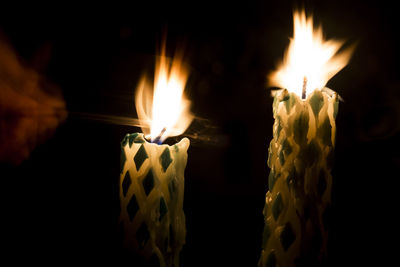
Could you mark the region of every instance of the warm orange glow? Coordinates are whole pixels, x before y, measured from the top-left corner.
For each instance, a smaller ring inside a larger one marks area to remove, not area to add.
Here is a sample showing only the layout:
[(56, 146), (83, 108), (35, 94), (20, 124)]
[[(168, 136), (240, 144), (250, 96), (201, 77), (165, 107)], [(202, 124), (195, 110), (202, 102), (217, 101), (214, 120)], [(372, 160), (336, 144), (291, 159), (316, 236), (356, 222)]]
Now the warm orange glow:
[(321, 27), (314, 29), (313, 24), (312, 17), (307, 18), (304, 11), (294, 13), (294, 36), (291, 40), (288, 48), (285, 54), (283, 62), (280, 66), (277, 71), (273, 72), (269, 77), (270, 85), (288, 89), (289, 91), (294, 92), (300, 96), (304, 95), (305, 90), (305, 97), (314, 90), (321, 90), (331, 78), (343, 68), (349, 61), (351, 54), (350, 49), (337, 53), (343, 42), (332, 40), (324, 40)]
[(139, 119), (143, 122), (142, 131), (146, 136), (150, 136), (151, 141), (163, 142), (167, 137), (181, 135), (187, 128), (193, 119), (193, 115), (189, 111), (190, 105), (190, 101), (184, 97), (184, 91), (188, 76), (188, 73), (182, 64), (182, 56), (177, 56), (171, 61), (165, 57), (165, 47), (162, 51), (161, 56), (156, 62), (155, 76), (154, 81), (154, 89), (151, 91), (147, 78), (143, 77), (138, 87), (135, 99), (136, 107)]

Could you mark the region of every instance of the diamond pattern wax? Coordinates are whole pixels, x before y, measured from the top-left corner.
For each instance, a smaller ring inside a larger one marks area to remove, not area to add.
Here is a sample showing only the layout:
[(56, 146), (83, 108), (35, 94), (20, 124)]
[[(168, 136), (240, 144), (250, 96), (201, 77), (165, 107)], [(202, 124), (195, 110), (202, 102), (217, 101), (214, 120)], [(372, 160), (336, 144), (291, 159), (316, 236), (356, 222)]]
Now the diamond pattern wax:
[(273, 128), (273, 139), (270, 144), (269, 149), (268, 165), (270, 169), (268, 180), (269, 189), (267, 193), (264, 211), (265, 224), (264, 228), (262, 253), (259, 263), (259, 267), (274, 266), (319, 266), (326, 256), (326, 249), (328, 234), (328, 230), (325, 223), (326, 213), (329, 209), (331, 197), (332, 177), (330, 172), (336, 127), (335, 122), (338, 106), (338, 101), (336, 93), (330, 95), (320, 90), (316, 90), (308, 96), (306, 100), (300, 99), (297, 95), (286, 90), (282, 90), (275, 95), (273, 107), (275, 122)]
[(179, 254), (185, 242), (186, 233), (185, 220), (183, 209), (184, 187), (184, 172), (187, 161), (187, 150), (189, 146), (189, 140), (185, 138), (175, 145), (171, 146), (148, 143), (144, 138), (143, 134), (127, 134), (121, 143), (120, 202), (121, 206), (120, 223), (123, 230), (123, 242), (125, 247), (142, 256), (149, 262), (157, 261), (160, 266), (179, 266)]

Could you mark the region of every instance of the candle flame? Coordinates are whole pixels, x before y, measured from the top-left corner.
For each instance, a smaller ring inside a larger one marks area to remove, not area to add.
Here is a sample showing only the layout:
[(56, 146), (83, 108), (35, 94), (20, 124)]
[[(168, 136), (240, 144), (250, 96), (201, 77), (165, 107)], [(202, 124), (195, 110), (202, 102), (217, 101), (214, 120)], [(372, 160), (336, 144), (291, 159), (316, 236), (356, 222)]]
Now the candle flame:
[(294, 35), (290, 42), (288, 49), (285, 53), (283, 62), (278, 69), (270, 75), (269, 79), (270, 85), (288, 89), (289, 91), (293, 92), (305, 99), (315, 89), (321, 90), (332, 77), (348, 64), (352, 51), (351, 48), (338, 53), (338, 50), (342, 47), (343, 42), (335, 40), (324, 40), (321, 27), (314, 29), (313, 24), (312, 17), (307, 18), (304, 11), (300, 12), (294, 12)]
[(164, 141), (167, 137), (181, 135), (188, 127), (193, 119), (193, 115), (189, 112), (190, 102), (184, 95), (184, 91), (188, 76), (188, 72), (184, 67), (182, 63), (182, 57), (179, 53), (174, 59), (170, 60), (165, 57), (165, 44), (161, 52), (161, 56), (156, 60), (156, 64), (154, 82), (154, 89), (152, 90), (147, 79), (144, 75), (139, 84), (135, 98), (135, 102), (138, 116), (143, 125), (141, 128), (146, 137), (150, 137), (152, 142), (160, 143)]

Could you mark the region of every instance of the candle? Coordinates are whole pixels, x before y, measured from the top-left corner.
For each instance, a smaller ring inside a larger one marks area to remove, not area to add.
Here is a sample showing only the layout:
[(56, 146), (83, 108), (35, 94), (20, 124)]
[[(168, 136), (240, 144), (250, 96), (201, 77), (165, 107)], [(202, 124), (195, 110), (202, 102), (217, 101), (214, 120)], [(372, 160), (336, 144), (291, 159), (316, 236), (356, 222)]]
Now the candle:
[[(171, 66), (165, 55), (165, 48), (156, 64), (154, 88), (152, 95), (146, 78), (143, 78), (139, 85), (135, 99), (137, 112), (140, 120), (143, 124), (142, 129), (144, 133), (127, 134), (121, 143), (121, 167), (119, 188), (121, 209), (120, 220), (124, 235), (123, 245), (136, 254), (140, 255), (148, 262), (156, 261), (156, 266), (179, 266), (179, 255), (184, 244), (186, 235), (185, 218), (183, 210), (184, 188), (184, 172), (187, 161), (187, 151), (189, 147), (189, 139), (184, 138), (176, 144), (171, 146), (161, 143), (169, 136), (176, 136), (182, 134), (189, 125), (193, 117), (189, 111), (190, 102), (185, 98), (183, 93), (187, 77), (179, 56), (173, 60)], [(150, 138), (151, 142), (147, 142), (146, 138)]]
[(270, 76), (270, 82), (274, 85), (285, 89), (279, 91), (275, 94), (273, 104), (273, 114), (275, 121), (273, 127), (273, 139), (269, 145), (268, 165), (270, 169), (268, 180), (269, 189), (266, 195), (265, 206), (263, 212), (265, 220), (262, 245), (262, 250), (259, 266), (319, 266), (326, 258), (326, 250), (328, 235), (327, 218), (331, 199), (332, 177), (330, 172), (332, 165), (332, 160), (336, 129), (335, 120), (338, 110), (338, 94), (325, 87), (326, 82), (347, 64), (351, 51), (347, 50), (337, 53), (342, 43), (335, 41), (323, 41), (321, 30), (313, 31), (312, 19), (307, 19), (304, 13), (294, 13), (294, 37), (285, 56), (285, 63)]
[(155, 254), (162, 266), (179, 266), (179, 254), (185, 242), (186, 231), (185, 226), (185, 216), (183, 210), (184, 182), (184, 172), (187, 160), (187, 150), (189, 146), (189, 139), (185, 138), (173, 146), (150, 143), (146, 141), (143, 134), (134, 133), (126, 135), (121, 144), (121, 177), (120, 182), (121, 220), (125, 233), (124, 245), (133, 248), (148, 259)]

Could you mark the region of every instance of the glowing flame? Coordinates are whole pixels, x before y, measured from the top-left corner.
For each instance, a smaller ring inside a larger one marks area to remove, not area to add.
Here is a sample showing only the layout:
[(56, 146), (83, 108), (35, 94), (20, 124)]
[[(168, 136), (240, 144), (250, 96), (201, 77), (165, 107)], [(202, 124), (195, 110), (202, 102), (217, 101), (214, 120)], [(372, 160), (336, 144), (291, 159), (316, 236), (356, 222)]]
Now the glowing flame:
[(305, 99), (308, 94), (314, 90), (321, 90), (331, 78), (343, 68), (348, 62), (351, 55), (352, 49), (348, 49), (342, 52), (338, 53), (339, 48), (343, 45), (343, 42), (332, 40), (325, 41), (322, 34), (322, 30), (319, 26), (315, 31), (313, 27), (312, 17), (307, 18), (304, 11), (294, 13), (294, 36), (291, 40), (288, 49), (285, 54), (283, 62), (277, 71), (273, 72), (269, 77), (270, 85), (288, 89), (290, 91), (295, 93)]
[(160, 143), (168, 137), (180, 135), (187, 129), (193, 119), (193, 117), (189, 110), (190, 106), (190, 101), (184, 97), (184, 89), (187, 81), (188, 73), (184, 68), (182, 64), (182, 56), (175, 57), (171, 62), (165, 56), (165, 46), (162, 50), (161, 57), (156, 61), (156, 65), (154, 83), (154, 88), (152, 91), (146, 78), (143, 76), (137, 90), (135, 101), (138, 116), (143, 125), (141, 128), (146, 137), (150, 136), (152, 142)]

